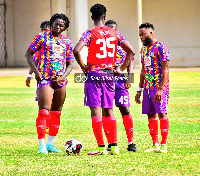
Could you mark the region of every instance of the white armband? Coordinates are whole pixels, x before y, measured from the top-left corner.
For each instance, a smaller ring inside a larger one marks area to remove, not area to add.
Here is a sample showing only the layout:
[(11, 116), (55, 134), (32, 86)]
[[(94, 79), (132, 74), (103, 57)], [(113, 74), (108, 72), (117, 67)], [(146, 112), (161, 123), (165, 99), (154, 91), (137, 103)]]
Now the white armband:
[(144, 88), (137, 87), (136, 91), (142, 91), (143, 89)]
[(33, 76), (31, 74), (27, 74), (26, 77), (26, 78), (30, 78), (33, 79)]
[(116, 72), (119, 73), (124, 73), (119, 69), (121, 68), (117, 68)]

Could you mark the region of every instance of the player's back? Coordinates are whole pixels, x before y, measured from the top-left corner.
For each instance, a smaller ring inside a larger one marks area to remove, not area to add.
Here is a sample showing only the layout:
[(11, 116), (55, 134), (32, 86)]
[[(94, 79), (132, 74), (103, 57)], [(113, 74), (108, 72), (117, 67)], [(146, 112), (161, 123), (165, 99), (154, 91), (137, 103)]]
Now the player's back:
[(115, 63), (116, 59), (117, 45), (118, 43), (117, 34), (115, 30), (106, 26), (96, 26), (95, 28), (91, 29), (91, 41), (89, 47), (88, 59), (87, 61), (89, 65), (104, 65), (103, 68), (106, 68), (108, 65), (108, 68)]

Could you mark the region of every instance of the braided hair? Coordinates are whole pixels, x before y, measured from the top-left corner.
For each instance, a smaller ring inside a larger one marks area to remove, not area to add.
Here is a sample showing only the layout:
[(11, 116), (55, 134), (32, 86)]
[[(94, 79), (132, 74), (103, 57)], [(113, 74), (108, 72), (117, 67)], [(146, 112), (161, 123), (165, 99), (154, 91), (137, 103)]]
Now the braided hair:
[(154, 29), (154, 28), (153, 24), (147, 22), (142, 24), (139, 26), (139, 29), (144, 28), (150, 29), (150, 27), (153, 31)]
[(65, 30), (69, 27), (69, 23), (70, 23), (69, 19), (66, 15), (61, 13), (61, 14), (56, 13), (56, 14), (53, 15), (50, 20), (50, 26), (52, 29), (53, 22), (57, 19), (62, 19), (65, 23)]
[(98, 20), (102, 19), (104, 15), (105, 16), (106, 15), (106, 11), (107, 11), (106, 7), (104, 5), (100, 4), (96, 3), (98, 4), (93, 5), (90, 10), (90, 11), (92, 14), (92, 18)]

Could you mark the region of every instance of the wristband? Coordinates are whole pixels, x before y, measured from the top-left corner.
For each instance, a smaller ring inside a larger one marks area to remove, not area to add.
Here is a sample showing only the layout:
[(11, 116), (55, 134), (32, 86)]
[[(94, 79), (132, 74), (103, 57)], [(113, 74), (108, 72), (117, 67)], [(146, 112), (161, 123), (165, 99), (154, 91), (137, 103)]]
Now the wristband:
[(143, 89), (144, 88), (137, 87), (136, 91), (142, 91)]
[(27, 74), (26, 77), (26, 78), (30, 78), (33, 79), (33, 76), (31, 74)]
[(124, 73), (119, 69), (121, 68), (117, 68), (116, 72), (119, 73)]

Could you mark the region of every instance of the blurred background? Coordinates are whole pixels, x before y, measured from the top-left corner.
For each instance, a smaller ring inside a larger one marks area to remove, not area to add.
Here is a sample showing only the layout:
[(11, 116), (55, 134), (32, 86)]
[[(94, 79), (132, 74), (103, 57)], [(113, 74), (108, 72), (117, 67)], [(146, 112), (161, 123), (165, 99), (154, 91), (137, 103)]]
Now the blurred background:
[[(50, 20), (51, 16), (56, 13), (64, 13), (70, 18), (70, 26), (68, 30), (62, 33), (70, 38), (75, 46), (84, 31), (90, 28), (93, 28), (93, 22), (91, 19), (90, 7), (97, 3), (105, 5), (107, 9), (107, 13), (106, 20), (115, 20), (117, 23), (120, 31), (133, 47), (136, 53), (135, 57), (134, 66), (135, 68), (140, 67), (139, 51), (142, 46), (138, 34), (140, 24), (144, 22), (149, 22), (155, 25), (155, 35), (156, 39), (166, 44), (170, 51), (170, 67), (200, 67), (200, 0), (119, 0), (0, 0), (0, 68), (21, 67), (29, 67), (25, 56), (25, 52), (35, 36), (40, 32), (40, 25), (42, 21)], [(87, 57), (87, 49), (86, 46), (82, 53), (85, 61)], [(78, 68), (77, 62), (74, 62), (74, 68)]]

